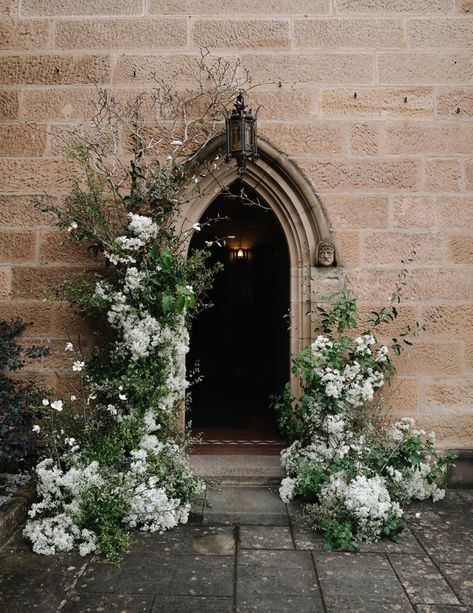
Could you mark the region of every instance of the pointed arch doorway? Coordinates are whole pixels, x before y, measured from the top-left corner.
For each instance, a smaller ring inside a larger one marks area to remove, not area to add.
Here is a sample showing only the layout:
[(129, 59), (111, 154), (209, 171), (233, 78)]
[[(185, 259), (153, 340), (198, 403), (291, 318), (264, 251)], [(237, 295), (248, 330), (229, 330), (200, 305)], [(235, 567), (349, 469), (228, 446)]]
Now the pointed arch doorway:
[[(251, 189), (245, 189), (246, 196), (256, 204), (245, 203), (238, 195), (240, 188), (238, 183), (230, 187), (230, 194), (222, 194), (211, 203), (200, 219), (203, 229), (193, 235), (189, 250), (202, 249), (211, 241), (212, 263), (219, 263), (221, 271), (217, 274), (209, 300), (212, 306), (203, 311), (193, 323), (187, 366), (188, 371), (195, 372), (197, 367), (201, 379), (193, 386), (188, 416), (192, 422), (194, 432), (202, 434), (205, 440), (276, 440), (278, 436), (275, 417), (270, 401), (271, 395), (280, 392), (289, 378), (289, 348), (290, 340), (288, 328), (289, 304), (289, 254), (284, 232), (270, 207)], [(214, 237), (228, 237), (217, 244)]]
[[(208, 144), (202, 152), (201, 157), (212, 162), (212, 172), (203, 173), (197, 187), (193, 182), (189, 185), (178, 226), (185, 235), (192, 237), (192, 226), (199, 222), (213, 202), (228, 188), (243, 180), (246, 190), (252, 190), (270, 208), (283, 233), (287, 249), (289, 264), (288, 274), (289, 312), (289, 350), (287, 354), (287, 368), (289, 372), (290, 356), (299, 351), (312, 339), (312, 326), (307, 314), (317, 296), (311, 296), (313, 269), (315, 264), (317, 245), (320, 241), (330, 239), (329, 226), (320, 200), (307, 180), (293, 163), (283, 154), (266, 141), (260, 139), (258, 144), (260, 157), (256, 162), (249, 162), (245, 174), (241, 177), (235, 165), (224, 163), (225, 136), (221, 135)], [(290, 374), (291, 387), (294, 393), (298, 393), (297, 378)], [(187, 248), (191, 245), (189, 237)]]

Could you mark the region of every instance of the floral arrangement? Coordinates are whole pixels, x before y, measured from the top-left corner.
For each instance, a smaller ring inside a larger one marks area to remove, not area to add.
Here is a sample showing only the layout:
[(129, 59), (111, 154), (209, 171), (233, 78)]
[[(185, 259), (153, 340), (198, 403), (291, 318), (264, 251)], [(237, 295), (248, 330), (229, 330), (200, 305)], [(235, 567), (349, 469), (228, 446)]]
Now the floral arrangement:
[(78, 130), (67, 154), (83, 168), (82, 176), (62, 205), (41, 201), (38, 206), (55, 212), (66, 237), (97, 254), (98, 262), (94, 270), (65, 279), (58, 295), (95, 321), (97, 346), (87, 354), (71, 339), (64, 348), (72, 358), (73, 388), (65, 395), (52, 394), (42, 400), (43, 417), (32, 428), (46, 442), (47, 454), (35, 468), (39, 500), (32, 506), (24, 533), (38, 554), (53, 554), (78, 548), (82, 555), (97, 551), (116, 562), (127, 545), (130, 528), (161, 532), (187, 521), (192, 500), (202, 492), (204, 484), (191, 474), (186, 457), (187, 436), (182, 427), (186, 388), (185, 355), (188, 350), (188, 326), (193, 313), (202, 308), (215, 271), (206, 265), (207, 252), (184, 253), (191, 234), (200, 230), (199, 223), (182, 235), (175, 230), (181, 204), (189, 197), (190, 186), (198, 195), (200, 177), (213, 170), (215, 160), (199, 159), (199, 152), (220, 131), (223, 114), (245, 82), (235, 78), (240, 69), (219, 58), (209, 59), (204, 52), (195, 65), (195, 83), (187, 90), (175, 93), (168, 83), (157, 82), (154, 92), (120, 104), (105, 91), (99, 91), (96, 114), (84, 133)]
[[(340, 294), (330, 297), (331, 308), (318, 307), (319, 324), (315, 341), (294, 358), (293, 372), (299, 374), (302, 392), (297, 402), (287, 387), (283, 396), (276, 401), (276, 409), (287, 436), (294, 442), (281, 453), (282, 465), (288, 476), (281, 482), (280, 495), (285, 503), (300, 495), (305, 502), (304, 513), (314, 527), (323, 531), (327, 548), (339, 547), (357, 550), (361, 541), (376, 541), (383, 535), (396, 540), (402, 529), (403, 506), (413, 498), (441, 500), (446, 492), (438, 486), (439, 479), (443, 479), (452, 455), (439, 456), (434, 447), (435, 436), (417, 428), (413, 419), (407, 417), (390, 424), (376, 395), (395, 372), (388, 346), (378, 343), (374, 331), (384, 323), (394, 321), (397, 316), (394, 297), (391, 307), (372, 312), (369, 329), (357, 336), (349, 336), (348, 331), (358, 327), (356, 295), (345, 289)], [(399, 356), (403, 343), (411, 344), (407, 337), (411, 331), (408, 327), (392, 343), (392, 352)]]

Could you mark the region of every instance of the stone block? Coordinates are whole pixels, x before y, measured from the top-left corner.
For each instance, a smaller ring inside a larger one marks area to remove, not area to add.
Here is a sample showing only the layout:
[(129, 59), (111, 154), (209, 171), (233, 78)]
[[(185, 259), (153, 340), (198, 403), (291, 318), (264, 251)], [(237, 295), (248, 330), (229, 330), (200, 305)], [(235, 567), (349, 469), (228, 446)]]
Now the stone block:
[[(81, 613), (85, 611), (132, 611), (135, 613), (148, 613), (152, 610), (155, 597), (151, 595), (129, 594), (119, 594), (115, 595), (101, 594), (78, 594), (72, 593), (62, 608), (63, 613)], [(166, 601), (166, 597), (160, 596), (159, 602)], [(182, 609), (170, 607), (172, 608), (167, 610), (180, 610)], [(161, 610), (158, 604), (155, 610)], [(221, 611), (227, 611), (223, 606)], [(210, 609), (210, 611), (218, 611), (215, 609)]]
[(34, 194), (40, 192), (68, 192), (71, 188), (75, 180), (79, 178), (81, 171), (76, 162), (68, 160), (36, 159), (0, 159), (0, 174), (3, 179), (3, 190), (10, 192), (17, 192)]
[[(399, 331), (409, 326), (414, 330), (416, 329), (416, 323), (420, 318), (420, 308), (416, 305), (411, 305), (404, 304), (400, 305), (396, 305), (397, 315), (393, 322), (387, 322), (379, 325), (375, 330), (376, 335), (385, 339), (390, 337), (399, 335)], [(371, 302), (370, 304), (360, 303), (358, 309), (359, 332), (362, 332), (371, 327), (369, 320), (373, 319), (372, 311), (377, 311), (383, 306), (389, 307), (390, 303)]]
[(273, 123), (269, 124), (260, 124), (258, 130), (258, 134), (272, 143), (278, 149), (288, 155), (326, 155), (340, 153), (344, 153), (345, 149), (345, 136), (344, 131), (340, 125), (335, 125), (327, 123), (321, 124), (304, 124)]
[(346, 84), (353, 83), (358, 85), (373, 83), (374, 75), (373, 56), (369, 54), (328, 53), (322, 52), (315, 54), (306, 52), (293, 55), (283, 53), (270, 55), (266, 54), (249, 54), (242, 57), (243, 67), (248, 70), (254, 81), (266, 82), (269, 77), (276, 82), (289, 83), (327, 83)]
[(473, 305), (468, 304), (462, 305), (425, 305), (423, 308), (423, 320), (426, 326), (426, 333), (430, 335), (452, 337), (462, 339), (466, 336), (473, 335)]
[(101, 322), (98, 326), (98, 321), (96, 317), (95, 321), (89, 320), (82, 316), (70, 305), (64, 302), (55, 302), (52, 309), (52, 322), (51, 327), (53, 336), (65, 337), (74, 339), (78, 337), (89, 336), (95, 332), (101, 327), (106, 327), (105, 322)]
[(254, 109), (259, 108), (258, 113), (258, 118), (260, 121), (269, 120), (273, 121), (284, 120), (294, 121), (297, 120), (311, 120), (317, 118), (317, 100), (318, 96), (317, 92), (310, 90), (288, 88), (284, 86), (273, 91), (254, 89), (249, 92), (247, 98), (250, 107)]
[(221, 488), (213, 487), (208, 489), (206, 501), (208, 505), (204, 510), (204, 524), (218, 524), (239, 523), (245, 525), (287, 525), (288, 521), (286, 509), (278, 495), (277, 490), (268, 487), (264, 488), (240, 487), (236, 486)]
[(0, 121), (10, 120), (18, 118), (19, 106), (19, 96), (18, 92), (12, 91), (0, 90)]
[(252, 14), (271, 15), (288, 14), (330, 14), (330, 0), (294, 0), (281, 6), (280, 0), (259, 0), (255, 2), (251, 0), (241, 0), (237, 3), (223, 3), (219, 0), (182, 0), (178, 3), (173, 0), (149, 0), (149, 6), (148, 10), (150, 14), (168, 14), (201, 15), (243, 14), (247, 15)]
[(118, 151), (120, 151), (119, 136), (111, 132), (104, 137), (99, 135), (99, 131), (93, 126), (86, 122), (79, 124), (65, 124), (52, 125), (49, 130), (49, 138), (47, 154), (59, 158), (64, 158), (69, 150), (78, 144), (94, 141), (99, 141), (103, 147), (105, 152), (112, 153), (112, 147), (111, 143), (115, 142)]
[(338, 231), (333, 233), (333, 237), (336, 248), (337, 265), (346, 268), (355, 268), (359, 266), (361, 259), (360, 250), (361, 244), (359, 232)]
[(20, 232), (5, 231), (0, 233), (0, 262), (5, 263), (11, 263), (32, 262), (35, 258), (35, 251), (36, 237), (35, 233), (26, 231)]
[(165, 551), (172, 555), (186, 555), (231, 556), (235, 555), (235, 531), (233, 526), (211, 526), (189, 525), (180, 525), (173, 529), (160, 534), (139, 532), (134, 534), (130, 549), (130, 553), (150, 554), (160, 551)]
[(409, 0), (336, 0), (335, 4), (337, 13), (360, 13), (383, 14), (388, 13), (427, 14), (431, 13), (436, 14), (452, 13), (452, 3), (448, 0), (416, 0), (416, 3)]
[[(471, 293), (471, 280), (465, 277), (465, 271), (443, 269), (435, 270), (427, 268), (423, 269), (409, 269), (406, 278), (407, 285), (402, 290), (402, 301), (408, 301), (451, 300), (456, 301), (469, 300)], [(386, 269), (373, 269), (347, 272), (346, 276), (347, 284), (356, 291), (360, 300), (370, 302), (375, 294), (380, 302), (389, 300), (398, 280), (399, 271)]]
[(289, 527), (283, 526), (242, 526), (240, 530), (240, 549), (281, 549), (294, 550), (294, 544)]
[(69, 87), (64, 89), (32, 89), (24, 90), (22, 94), (22, 104), (20, 112), (21, 118), (31, 121), (48, 120), (62, 121), (66, 120), (68, 121), (83, 120), (89, 118), (93, 115), (94, 107), (94, 103), (97, 98), (97, 91), (93, 88), (81, 88)]
[(12, 273), (10, 267), (0, 267), (0, 299), (4, 299), (8, 298), (11, 294), (11, 281)]
[(473, 0), (457, 0), (457, 7), (460, 12), (473, 12)]
[(19, 156), (21, 157), (40, 156), (44, 154), (46, 143), (46, 125), (29, 124), (0, 124), (0, 155), (10, 157)]
[(325, 118), (391, 119), (410, 118), (428, 119), (433, 117), (433, 93), (431, 88), (381, 87), (374, 88), (360, 87), (340, 88), (322, 89), (320, 97), (321, 116)]
[(103, 0), (99, 3), (95, 0), (82, 0), (78, 2), (75, 0), (23, 0), (21, 7), (21, 16), (62, 16), (75, 15), (79, 16), (94, 15), (104, 16), (115, 15), (143, 15), (143, 5), (142, 0)]
[(241, 19), (237, 20), (223, 19), (197, 19), (193, 24), (191, 36), (194, 46), (209, 48), (235, 48), (239, 49), (246, 48), (255, 49), (260, 47), (265, 48), (289, 48), (289, 21), (272, 19)]
[(388, 189), (396, 190), (416, 188), (419, 184), (419, 162), (415, 160), (359, 160), (317, 159), (315, 160), (299, 160), (298, 165), (310, 180), (317, 191), (330, 190), (350, 191), (355, 190)]
[(473, 191), (473, 161), (469, 161), (465, 162), (465, 186), (468, 191)]
[(32, 197), (22, 196), (0, 196), (0, 226), (15, 227), (27, 227), (36, 228), (40, 226), (52, 226), (55, 222), (55, 216), (51, 213), (45, 213), (36, 207)]
[(102, 260), (96, 257), (87, 247), (84, 243), (75, 242), (68, 237), (67, 233), (59, 232), (46, 232), (41, 235), (40, 248), (40, 257), (39, 259), (42, 264), (58, 264), (62, 263), (67, 264), (91, 264), (100, 265)]
[(385, 152), (394, 155), (420, 154), (441, 155), (473, 154), (473, 127), (456, 124), (412, 124), (410, 125), (392, 125), (387, 127), (385, 131)]
[(334, 195), (328, 194), (323, 196), (322, 204), (330, 222), (332, 228), (336, 229), (347, 228), (382, 228), (387, 226), (388, 222), (388, 197), (380, 195), (373, 196), (361, 195), (357, 196), (347, 195)]
[(63, 281), (65, 276), (78, 271), (78, 269), (62, 267), (43, 267), (17, 267), (13, 270), (12, 287), (12, 291), (13, 297), (18, 298), (43, 299), (49, 295), (54, 295), (56, 287)]
[(363, 259), (365, 264), (376, 265), (397, 264), (402, 260), (411, 263), (436, 263), (440, 261), (442, 257), (442, 240), (439, 234), (427, 233), (429, 234), (378, 231), (380, 232), (373, 232), (365, 233), (363, 237)]
[(111, 49), (130, 49), (163, 48), (167, 47), (174, 48), (187, 46), (187, 20), (183, 18), (167, 18), (151, 19), (141, 17), (137, 19), (76, 20), (61, 21), (56, 24), (55, 44), (58, 49), (96, 49), (100, 50)]
[(358, 123), (351, 126), (348, 131), (349, 141), (349, 152), (355, 156), (374, 156), (379, 154), (380, 150), (380, 129), (376, 124)]
[(0, 0), (0, 16), (16, 16), (18, 8), (17, 5), (19, 0)]
[(453, 159), (427, 159), (425, 165), (425, 178), (424, 183), (426, 191), (435, 192), (453, 192), (460, 191), (460, 184), (462, 175), (461, 164), (459, 160)]
[(337, 49), (344, 48), (399, 48), (403, 46), (403, 29), (401, 19), (355, 19), (317, 18), (306, 18), (304, 19), (296, 19), (294, 23), (294, 42), (296, 47), (333, 48)]
[(422, 341), (415, 338), (411, 340), (413, 346), (405, 346), (400, 357), (393, 360), (399, 375), (438, 375), (447, 374), (451, 375), (458, 374), (461, 369), (461, 358), (462, 348), (459, 343), (433, 342)]
[(394, 227), (410, 229), (418, 227), (421, 228), (431, 228), (437, 224), (436, 211), (437, 204), (435, 198), (428, 197), (404, 196), (397, 196), (392, 199), (392, 224)]
[(450, 234), (447, 238), (447, 243), (446, 247), (448, 260), (455, 264), (473, 264), (473, 234)]
[(473, 90), (466, 88), (442, 88), (436, 91), (436, 114), (439, 116), (454, 119), (468, 119), (473, 117)]
[(139, 85), (146, 84), (154, 86), (157, 79), (172, 79), (177, 86), (188, 86), (188, 78), (186, 75), (195, 71), (196, 67), (197, 55), (189, 55), (173, 54), (171, 55), (122, 55), (118, 56), (113, 73), (113, 83), (118, 84)]
[(0, 319), (12, 320), (20, 317), (24, 322), (29, 324), (22, 334), (22, 336), (38, 336), (50, 334), (51, 329), (51, 319), (52, 305), (48, 302), (29, 300), (9, 300), (0, 302)]
[(473, 435), (473, 416), (471, 410), (471, 403), (463, 406), (457, 404), (453, 411), (451, 405), (442, 406), (437, 402), (425, 401), (426, 388), (429, 392), (429, 383), (427, 382), (424, 387), (424, 397), (421, 406), (421, 408), (416, 417), (417, 426), (427, 431), (434, 431), (436, 434), (436, 443), (439, 448), (448, 449), (471, 448), (471, 442)]
[(473, 82), (473, 68), (470, 61), (471, 57), (470, 53), (443, 51), (434, 53), (426, 51), (410, 51), (412, 52), (382, 53), (378, 54), (378, 72), (380, 84), (392, 85), (397, 84), (404, 85), (408, 84), (427, 85), (434, 83), (439, 85), (446, 84), (467, 84)]
[[(449, 583), (461, 599), (462, 603), (470, 607), (473, 606), (473, 596), (471, 590), (471, 586), (473, 583), (473, 579), (472, 564), (442, 564), (440, 567)], [(469, 10), (473, 11), (473, 4)]]
[(10, 55), (0, 57), (0, 83), (11, 85), (22, 85), (37, 84), (41, 85), (68, 84), (85, 84), (90, 85), (91, 82), (105, 84), (110, 82), (110, 57), (106, 55), (94, 55), (88, 54), (78, 55), (42, 54), (40, 55)]
[(473, 390), (473, 380), (470, 376), (456, 379), (439, 379), (424, 383), (424, 400), (427, 406), (439, 406), (448, 407), (463, 406), (467, 407), (471, 405), (471, 401)]
[(470, 229), (473, 212), (473, 198), (469, 197), (451, 196), (440, 196), (437, 201), (437, 223), (440, 227), (461, 228)]
[(50, 24), (46, 21), (16, 20), (4, 21), (0, 30), (0, 48), (5, 51), (17, 50), (24, 51), (38, 49), (46, 49), (48, 45), (49, 29)]
[(473, 24), (470, 18), (466, 17), (452, 17), (440, 18), (436, 17), (431, 19), (426, 18), (420, 19), (411, 19), (406, 22), (406, 38), (407, 46), (413, 48), (467, 48), (473, 46)]

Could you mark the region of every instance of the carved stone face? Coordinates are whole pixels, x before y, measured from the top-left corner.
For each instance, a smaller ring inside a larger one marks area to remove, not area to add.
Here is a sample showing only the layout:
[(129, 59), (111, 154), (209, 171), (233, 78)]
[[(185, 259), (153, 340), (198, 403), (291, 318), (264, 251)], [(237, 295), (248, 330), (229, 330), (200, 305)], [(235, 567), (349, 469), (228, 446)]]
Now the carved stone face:
[(335, 259), (335, 248), (332, 242), (327, 240), (324, 240), (319, 243), (317, 251), (317, 259), (318, 265), (323, 266), (333, 266)]

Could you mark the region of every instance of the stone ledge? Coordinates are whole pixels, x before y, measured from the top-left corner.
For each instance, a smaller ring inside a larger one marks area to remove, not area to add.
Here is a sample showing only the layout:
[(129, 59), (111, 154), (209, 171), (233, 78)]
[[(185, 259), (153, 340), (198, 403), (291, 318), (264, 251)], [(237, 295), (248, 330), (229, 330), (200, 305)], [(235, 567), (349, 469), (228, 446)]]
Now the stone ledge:
[(456, 488), (471, 488), (473, 485), (473, 449), (451, 449), (449, 451), (457, 455), (457, 459), (454, 462), (455, 466), (449, 469), (448, 474), (448, 486)]
[(18, 526), (25, 522), (27, 516), (27, 512), (34, 495), (34, 490), (32, 486), (28, 485), (22, 485), (15, 493), (10, 500), (0, 507), (0, 547), (2, 547), (8, 540)]

